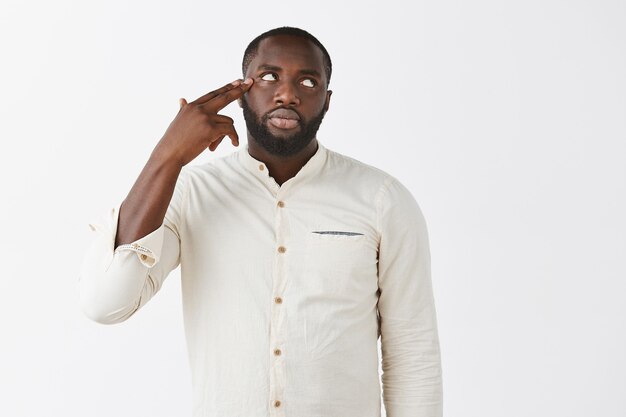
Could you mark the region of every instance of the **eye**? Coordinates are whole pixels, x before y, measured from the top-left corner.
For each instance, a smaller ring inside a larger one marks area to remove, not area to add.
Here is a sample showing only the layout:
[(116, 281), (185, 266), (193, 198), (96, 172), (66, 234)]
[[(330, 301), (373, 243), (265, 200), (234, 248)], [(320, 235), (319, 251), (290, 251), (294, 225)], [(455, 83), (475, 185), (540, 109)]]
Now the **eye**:
[(276, 78), (276, 74), (272, 73), (267, 73), (261, 76), (261, 78), (262, 80), (271, 81), (267, 79), (264, 77), (270, 76), (274, 77), (275, 80)]
[(314, 87), (316, 84), (317, 83), (313, 80), (309, 78), (307, 78), (303, 80), (303, 84), (307, 87)]

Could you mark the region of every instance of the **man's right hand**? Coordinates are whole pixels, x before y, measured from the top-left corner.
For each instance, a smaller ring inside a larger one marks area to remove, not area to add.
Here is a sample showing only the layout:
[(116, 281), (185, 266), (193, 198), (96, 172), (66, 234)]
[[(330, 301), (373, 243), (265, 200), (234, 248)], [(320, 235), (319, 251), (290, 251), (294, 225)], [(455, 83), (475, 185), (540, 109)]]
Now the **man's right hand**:
[(176, 161), (181, 167), (187, 164), (197, 157), (207, 147), (213, 152), (225, 136), (229, 136), (234, 146), (239, 146), (239, 138), (234, 126), (233, 118), (218, 114), (226, 105), (239, 98), (251, 87), (253, 81), (250, 77), (244, 82), (237, 80), (202, 96), (188, 104), (184, 99), (180, 100), (181, 106), (178, 113), (155, 148), (155, 152), (170, 161)]

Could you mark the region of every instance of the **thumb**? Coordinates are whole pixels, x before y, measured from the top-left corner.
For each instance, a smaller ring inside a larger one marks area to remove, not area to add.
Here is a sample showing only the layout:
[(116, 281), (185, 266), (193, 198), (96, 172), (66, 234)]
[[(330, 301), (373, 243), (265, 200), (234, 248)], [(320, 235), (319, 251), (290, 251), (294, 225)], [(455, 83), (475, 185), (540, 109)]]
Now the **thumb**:
[(184, 105), (188, 104), (184, 98), (179, 98), (179, 105), (181, 109)]

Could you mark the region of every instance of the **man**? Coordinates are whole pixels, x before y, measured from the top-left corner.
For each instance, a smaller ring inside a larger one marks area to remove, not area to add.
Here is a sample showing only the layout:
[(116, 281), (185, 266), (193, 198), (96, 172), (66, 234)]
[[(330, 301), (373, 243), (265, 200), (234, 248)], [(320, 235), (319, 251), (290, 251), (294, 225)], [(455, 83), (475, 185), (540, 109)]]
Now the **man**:
[[(246, 48), (242, 69), (245, 77), (190, 102), (181, 99), (181, 109), (157, 145), (124, 202), (110, 212), (109, 225), (92, 226), (98, 233), (84, 260), (80, 281), (81, 306), (88, 317), (100, 323), (118, 323), (131, 317), (154, 296), (171, 270), (181, 265), (184, 319), (191, 366), (195, 417), (230, 417), (377, 417), (381, 415), (377, 339), (382, 337), (382, 391), (387, 417), (433, 417), (442, 415), (442, 388), (439, 343), (430, 272), (430, 254), (425, 220), (413, 196), (397, 179), (378, 169), (325, 148), (315, 136), (330, 102), (331, 59), (323, 45), (307, 31), (283, 26), (260, 35)], [(247, 129), (248, 147), (201, 165), (187, 165), (207, 147), (213, 152), (226, 136), (238, 147), (240, 141), (232, 119), (217, 113), (235, 99), (243, 109)]]

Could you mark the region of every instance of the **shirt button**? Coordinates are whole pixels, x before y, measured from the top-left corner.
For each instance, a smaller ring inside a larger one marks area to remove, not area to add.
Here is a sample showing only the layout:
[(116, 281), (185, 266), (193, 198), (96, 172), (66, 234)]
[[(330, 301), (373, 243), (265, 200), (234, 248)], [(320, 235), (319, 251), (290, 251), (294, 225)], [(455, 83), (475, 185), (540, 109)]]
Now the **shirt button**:
[(284, 253), (286, 252), (286, 248), (283, 246), (279, 246), (278, 248), (278, 252), (280, 253)]
[(282, 404), (281, 403), (279, 400), (275, 400), (277, 401), (274, 401), (274, 407), (278, 407)]
[(282, 303), (282, 298), (280, 297), (275, 297), (275, 303), (280, 304)]
[(285, 206), (285, 203), (282, 201), (278, 201), (278, 203), (277, 203), (280, 208), (281, 206), (281, 208)]
[(147, 259), (147, 255), (145, 254), (141, 254), (140, 257), (142, 260), (146, 260)]
[(259, 170), (263, 171), (264, 169), (264, 165), (262, 164), (260, 164), (258, 168), (259, 168)]
[(274, 351), (274, 355), (277, 356), (281, 355), (281, 350), (279, 349), (275, 349)]

